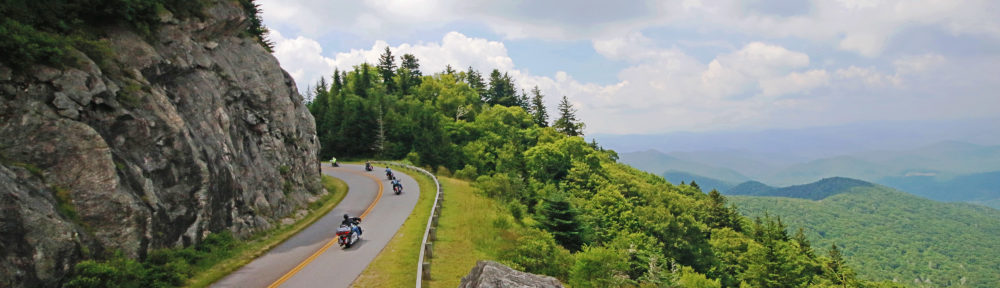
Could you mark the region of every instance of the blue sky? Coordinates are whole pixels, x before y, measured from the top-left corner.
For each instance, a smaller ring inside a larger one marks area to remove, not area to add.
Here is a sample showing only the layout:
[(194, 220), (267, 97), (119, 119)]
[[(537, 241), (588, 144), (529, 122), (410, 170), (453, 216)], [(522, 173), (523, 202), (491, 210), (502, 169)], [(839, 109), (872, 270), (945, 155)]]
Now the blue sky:
[(471, 66), (484, 73), (496, 68), (510, 73), (521, 88), (540, 87), (552, 111), (559, 97), (565, 95), (576, 105), (589, 133), (616, 134), (646, 134), (685, 131), (718, 131), (798, 128), (878, 121), (924, 121), (996, 118), (1000, 115), (1000, 54), (1000, 1), (868, 0), (808, 1), (795, 0), (715, 1), (587, 1), (373, 0), (345, 1), (296, 0), (260, 0), (265, 24), (272, 29), (276, 56), (303, 91), (336, 68), (345, 69), (365, 61), (374, 63), (386, 45), (397, 55), (410, 52), (419, 58), (425, 75), (441, 71), (446, 63), (461, 69)]

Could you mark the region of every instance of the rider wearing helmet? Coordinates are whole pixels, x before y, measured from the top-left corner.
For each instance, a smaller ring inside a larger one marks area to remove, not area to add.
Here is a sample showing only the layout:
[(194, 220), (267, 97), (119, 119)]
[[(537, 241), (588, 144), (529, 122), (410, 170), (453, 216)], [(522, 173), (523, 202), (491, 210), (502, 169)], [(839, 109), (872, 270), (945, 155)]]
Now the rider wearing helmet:
[(394, 188), (397, 187), (402, 188), (402, 186), (401, 182), (397, 179), (394, 179), (391, 181)]
[(359, 237), (363, 234), (361, 228), (358, 224), (361, 222), (361, 218), (357, 217), (351, 217), (347, 214), (343, 214), (344, 220), (342, 221), (342, 225), (346, 225), (350, 227), (355, 230)]

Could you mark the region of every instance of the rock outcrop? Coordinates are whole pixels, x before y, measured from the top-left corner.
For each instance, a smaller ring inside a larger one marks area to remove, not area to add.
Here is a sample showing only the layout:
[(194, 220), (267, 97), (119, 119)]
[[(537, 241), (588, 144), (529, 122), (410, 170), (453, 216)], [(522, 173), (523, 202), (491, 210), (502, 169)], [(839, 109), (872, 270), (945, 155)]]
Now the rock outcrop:
[(550, 276), (539, 275), (518, 271), (499, 263), (485, 260), (480, 260), (467, 276), (462, 277), (459, 288), (519, 288), (523, 287), (556, 288), (560, 288), (564, 286), (555, 278)]
[(74, 50), (81, 62), (59, 69), (37, 65), (21, 72), (0, 65), (0, 287), (56, 287), (78, 261), (115, 250), (131, 257), (142, 257), (153, 248), (189, 246), (210, 233), (228, 230), (241, 237), (263, 229), (294, 213), (323, 191), (318, 181), (317, 142), (313, 120), (291, 78), (259, 43), (245, 34), (249, 19), (237, 2), (220, 0), (211, 2), (202, 18), (178, 19), (164, 11), (154, 37), (141, 36), (123, 27), (106, 32), (114, 59), (94, 59)]

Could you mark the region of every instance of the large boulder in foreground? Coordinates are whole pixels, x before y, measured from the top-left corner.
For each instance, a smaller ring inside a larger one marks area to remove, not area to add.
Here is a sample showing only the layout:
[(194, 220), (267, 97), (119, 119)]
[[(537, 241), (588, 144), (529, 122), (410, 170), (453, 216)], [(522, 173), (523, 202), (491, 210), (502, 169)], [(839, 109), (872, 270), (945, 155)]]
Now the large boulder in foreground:
[(538, 275), (516, 270), (496, 262), (485, 260), (479, 260), (470, 273), (462, 278), (459, 287), (462, 288), (498, 288), (543, 287), (565, 287), (555, 278), (550, 276)]

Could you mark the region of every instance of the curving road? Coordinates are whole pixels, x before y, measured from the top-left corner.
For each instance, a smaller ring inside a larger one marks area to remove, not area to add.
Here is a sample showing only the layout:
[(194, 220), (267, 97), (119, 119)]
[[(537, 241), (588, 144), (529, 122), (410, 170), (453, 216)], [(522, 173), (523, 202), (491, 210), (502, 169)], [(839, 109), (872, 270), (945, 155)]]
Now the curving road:
[[(335, 168), (324, 163), (321, 170), (324, 174), (339, 178), (347, 183), (349, 190), (344, 199), (328, 214), (257, 259), (212, 285), (212, 287), (349, 287), (384, 247), (412, 212), (418, 199), (419, 191), (417, 182), (409, 176), (395, 170), (393, 171), (402, 182), (405, 191), (400, 195), (393, 194), (391, 185), (384, 175), (384, 167), (376, 166), (374, 172), (365, 172), (362, 165), (345, 165)], [(348, 249), (342, 249), (336, 244), (335, 232), (345, 213), (354, 217), (362, 214), (363, 239)]]

